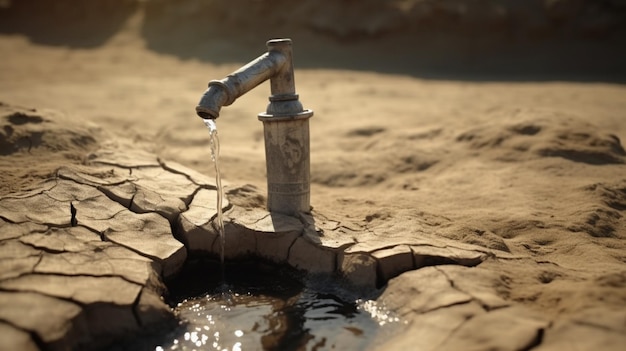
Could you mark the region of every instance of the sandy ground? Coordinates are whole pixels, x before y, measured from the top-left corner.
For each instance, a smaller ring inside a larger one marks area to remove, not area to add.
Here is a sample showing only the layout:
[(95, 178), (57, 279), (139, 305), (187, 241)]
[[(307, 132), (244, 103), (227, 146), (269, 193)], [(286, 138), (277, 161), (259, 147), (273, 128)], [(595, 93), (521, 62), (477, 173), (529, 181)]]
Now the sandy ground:
[[(317, 212), (372, 226), (412, 227), (431, 223), (442, 226), (441, 236), (533, 258), (529, 262), (490, 268), (514, 275), (510, 299), (527, 305), (551, 318), (600, 306), (622, 308), (626, 305), (626, 156), (620, 140), (626, 140), (626, 86), (606, 80), (540, 79), (427, 79), (415, 74), (400, 74), (378, 62), (379, 70), (352, 70), (344, 65), (298, 68), (299, 50), (310, 42), (294, 40), (297, 90), (305, 107), (316, 111), (311, 123), (312, 204)], [(133, 147), (144, 148), (207, 174), (214, 174), (208, 150), (208, 133), (193, 110), (209, 79), (219, 79), (266, 50), (262, 40), (240, 48), (226, 47), (230, 55), (241, 51), (241, 58), (218, 61), (160, 53), (150, 49), (139, 31), (142, 15), (135, 15), (101, 45), (86, 48), (38, 43), (19, 33), (0, 35), (0, 102), (31, 108), (55, 110), (67, 129), (56, 132), (94, 137), (71, 145), (55, 145), (52, 138), (0, 155), (0, 189), (2, 194), (26, 189), (65, 162), (79, 162), (100, 142), (124, 138), (134, 141)], [(266, 107), (270, 85), (265, 83), (222, 110), (218, 123), (222, 154), (220, 159), (223, 178), (232, 185), (252, 184), (265, 192), (265, 166), (261, 124), (255, 116)], [(364, 60), (348, 44), (336, 43), (334, 53), (346, 62)]]

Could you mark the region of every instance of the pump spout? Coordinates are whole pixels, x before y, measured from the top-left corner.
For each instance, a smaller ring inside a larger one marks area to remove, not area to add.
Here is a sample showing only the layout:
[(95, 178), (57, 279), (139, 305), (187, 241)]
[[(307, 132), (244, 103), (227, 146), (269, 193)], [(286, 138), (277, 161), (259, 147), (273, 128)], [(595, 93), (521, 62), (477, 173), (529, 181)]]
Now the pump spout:
[(197, 114), (204, 119), (215, 119), (219, 117), (221, 107), (230, 105), (239, 97), (265, 81), (269, 79), (271, 88), (270, 102), (265, 112), (258, 115), (264, 126), (268, 197), (267, 206), (269, 211), (292, 215), (310, 211), (310, 181), (309, 118), (313, 115), (313, 111), (304, 109), (295, 90), (291, 43), (291, 39), (275, 39), (267, 42), (268, 51), (223, 79), (210, 81), (196, 108)]
[(222, 106), (224, 106), (228, 98), (227, 92), (221, 85), (217, 84), (210, 84), (214, 82), (213, 81), (209, 83), (209, 87), (204, 93), (200, 100), (199, 104), (196, 108), (196, 112), (201, 118), (206, 119), (215, 119), (219, 117), (219, 113)]
[[(293, 77), (293, 71), (291, 63), (287, 64), (291, 59), (290, 51), (291, 41), (287, 39), (281, 39), (268, 41), (268, 52), (262, 55), (221, 80), (213, 80), (209, 82), (209, 86), (202, 97), (196, 109), (197, 114), (202, 118), (210, 118), (214, 119), (218, 117), (221, 107), (230, 105), (239, 97), (270, 78), (272, 81), (289, 79), (289, 76)], [(281, 92), (295, 94), (295, 89), (287, 89), (287, 92)]]

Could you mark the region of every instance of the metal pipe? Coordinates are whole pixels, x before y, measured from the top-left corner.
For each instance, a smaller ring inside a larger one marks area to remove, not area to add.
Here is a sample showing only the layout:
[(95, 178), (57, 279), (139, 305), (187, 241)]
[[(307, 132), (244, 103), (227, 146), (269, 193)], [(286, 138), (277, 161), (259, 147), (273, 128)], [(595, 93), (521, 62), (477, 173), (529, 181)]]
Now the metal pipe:
[(264, 128), (268, 194), (267, 207), (270, 212), (277, 212), (291, 215), (310, 211), (310, 175), (309, 118), (313, 115), (313, 111), (304, 109), (295, 90), (295, 85), (292, 55), (292, 43), (290, 39), (275, 39), (267, 42), (268, 52), (262, 55), (221, 80), (212, 80), (196, 108), (197, 114), (201, 117), (214, 119), (219, 117), (221, 107), (230, 105), (239, 97), (266, 80), (270, 80), (271, 92), (270, 101), (265, 112), (258, 115), (259, 120), (263, 122)]

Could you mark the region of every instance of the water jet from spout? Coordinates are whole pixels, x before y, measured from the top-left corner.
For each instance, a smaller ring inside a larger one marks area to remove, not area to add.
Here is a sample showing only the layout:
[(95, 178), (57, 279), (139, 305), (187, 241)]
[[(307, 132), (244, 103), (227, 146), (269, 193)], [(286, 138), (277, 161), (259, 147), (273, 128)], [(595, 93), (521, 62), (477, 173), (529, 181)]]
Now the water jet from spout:
[(216, 123), (214, 119), (203, 119), (204, 122), (210, 133), (209, 143), (211, 152), (211, 157), (215, 167), (215, 173), (217, 193), (217, 199), (215, 224), (214, 227), (218, 232), (220, 240), (220, 253), (221, 275), (222, 281), (224, 281), (224, 259), (225, 235), (222, 207), (223, 199), (223, 191), (221, 182), (221, 178), (219, 166), (219, 155), (220, 149)]

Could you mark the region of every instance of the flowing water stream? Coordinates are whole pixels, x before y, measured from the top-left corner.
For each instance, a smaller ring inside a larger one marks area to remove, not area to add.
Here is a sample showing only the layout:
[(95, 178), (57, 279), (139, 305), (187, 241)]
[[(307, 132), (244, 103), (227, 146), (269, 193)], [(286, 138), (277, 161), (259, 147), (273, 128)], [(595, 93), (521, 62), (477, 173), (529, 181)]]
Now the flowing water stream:
[(213, 223), (217, 226), (216, 230), (218, 231), (220, 239), (220, 250), (221, 276), (222, 280), (224, 280), (224, 258), (225, 236), (222, 207), (223, 199), (223, 190), (221, 182), (221, 176), (219, 166), (219, 159), (220, 147), (216, 123), (214, 119), (202, 119), (209, 130), (210, 134), (209, 144), (211, 152), (211, 156), (215, 169), (215, 173), (217, 193), (217, 200), (216, 219)]

